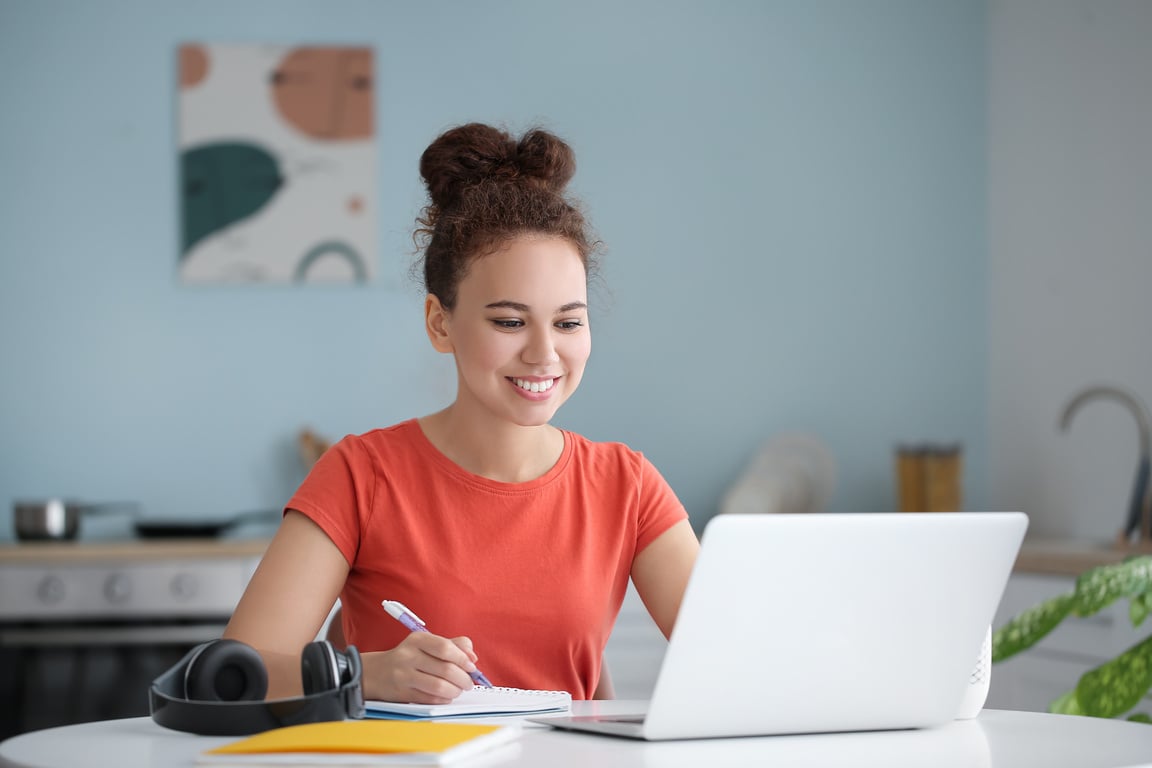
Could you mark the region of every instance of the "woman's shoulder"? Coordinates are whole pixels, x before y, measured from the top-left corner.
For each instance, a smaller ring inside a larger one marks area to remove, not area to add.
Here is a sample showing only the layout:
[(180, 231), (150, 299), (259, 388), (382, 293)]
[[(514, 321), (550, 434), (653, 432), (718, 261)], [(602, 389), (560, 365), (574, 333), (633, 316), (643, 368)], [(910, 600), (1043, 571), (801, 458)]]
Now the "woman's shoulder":
[(585, 489), (591, 489), (594, 494), (615, 499), (635, 499), (644, 510), (661, 509), (674, 516), (684, 515), (683, 509), (667, 481), (654, 464), (641, 450), (619, 441), (596, 441), (575, 433), (566, 432), (573, 447), (571, 464), (573, 481), (582, 484)]
[(620, 468), (629, 467), (637, 471), (648, 462), (643, 453), (621, 441), (597, 441), (575, 432), (564, 430), (566, 438), (572, 445), (573, 456), (577, 463), (588, 465)]
[(344, 443), (358, 445), (369, 445), (384, 444), (414, 440), (419, 437), (420, 431), (417, 418), (412, 418), (387, 426), (373, 428), (363, 432), (346, 434), (337, 444)]
[(565, 436), (573, 442), (574, 446), (582, 448), (583, 450), (607, 453), (637, 453), (631, 447), (620, 441), (611, 441), (595, 440), (584, 435), (567, 429), (561, 429)]
[(414, 446), (418, 446), (423, 438), (417, 419), (413, 418), (388, 426), (374, 428), (363, 432), (347, 434), (331, 447), (349, 458), (356, 456), (378, 456), (400, 453), (410, 453)]

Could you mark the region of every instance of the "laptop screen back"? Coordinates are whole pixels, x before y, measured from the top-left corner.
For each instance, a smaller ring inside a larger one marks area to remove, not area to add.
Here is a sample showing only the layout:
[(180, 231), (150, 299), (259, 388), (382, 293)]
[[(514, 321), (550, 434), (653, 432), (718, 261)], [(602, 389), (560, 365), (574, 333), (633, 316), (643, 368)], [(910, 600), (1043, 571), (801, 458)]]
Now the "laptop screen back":
[(907, 513), (720, 515), (709, 522), (650, 704), (643, 736), (650, 739), (889, 729), (931, 726), (953, 720), (1027, 528), (1027, 517), (1017, 512), (974, 513)]

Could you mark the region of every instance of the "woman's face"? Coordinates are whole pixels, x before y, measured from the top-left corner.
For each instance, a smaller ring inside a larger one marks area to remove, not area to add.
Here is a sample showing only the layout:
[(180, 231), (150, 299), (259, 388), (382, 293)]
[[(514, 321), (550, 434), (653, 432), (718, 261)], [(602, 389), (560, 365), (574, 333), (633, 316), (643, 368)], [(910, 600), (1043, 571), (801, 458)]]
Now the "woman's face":
[(500, 250), (474, 260), (458, 288), (456, 307), (449, 313), (444, 312), (435, 296), (429, 298), (427, 312), (430, 336), (438, 350), (455, 354), (458, 376), (457, 407), (478, 408), (521, 426), (545, 425), (578, 386), (592, 347), (588, 320), (586, 271), (577, 249), (566, 239), (543, 236), (520, 236)]

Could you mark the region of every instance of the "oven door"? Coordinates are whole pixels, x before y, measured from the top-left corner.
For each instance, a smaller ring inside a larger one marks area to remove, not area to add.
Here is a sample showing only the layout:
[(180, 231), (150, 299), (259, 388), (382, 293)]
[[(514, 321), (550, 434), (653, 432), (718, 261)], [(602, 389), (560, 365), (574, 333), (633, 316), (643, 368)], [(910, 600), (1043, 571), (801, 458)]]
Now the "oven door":
[(220, 637), (226, 625), (226, 618), (219, 621), (197, 621), (70, 623), (8, 624), (0, 628), (0, 668), (3, 672), (0, 688), (0, 740), (24, 732), (61, 725), (148, 714), (148, 689), (153, 679), (175, 664), (194, 645)]

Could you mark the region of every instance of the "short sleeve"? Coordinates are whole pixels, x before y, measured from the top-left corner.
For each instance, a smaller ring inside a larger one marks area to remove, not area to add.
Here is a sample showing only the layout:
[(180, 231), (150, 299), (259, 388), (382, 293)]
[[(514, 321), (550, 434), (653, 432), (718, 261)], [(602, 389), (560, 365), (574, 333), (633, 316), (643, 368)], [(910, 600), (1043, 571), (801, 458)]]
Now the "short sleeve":
[(640, 490), (636, 550), (637, 554), (642, 551), (657, 538), (677, 523), (688, 518), (687, 511), (665, 479), (648, 459), (640, 453)]
[(358, 437), (348, 436), (330, 448), (322, 455), (286, 506), (285, 510), (294, 509), (305, 515), (319, 526), (340, 550), (350, 565), (355, 562), (360, 545), (363, 518), (372, 507), (375, 474), (370, 460)]

